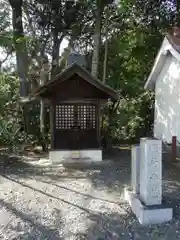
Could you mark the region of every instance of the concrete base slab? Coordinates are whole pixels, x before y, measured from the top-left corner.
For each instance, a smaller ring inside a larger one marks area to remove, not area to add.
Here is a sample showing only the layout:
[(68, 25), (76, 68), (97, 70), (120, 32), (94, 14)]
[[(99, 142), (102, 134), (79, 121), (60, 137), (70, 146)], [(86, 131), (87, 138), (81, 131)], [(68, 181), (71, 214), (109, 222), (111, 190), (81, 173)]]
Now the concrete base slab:
[(128, 201), (128, 202), (131, 207), (133, 212), (136, 216), (137, 217), (140, 224), (145, 225), (153, 224), (157, 224), (169, 221), (172, 219), (173, 215), (173, 209), (164, 205), (145, 206), (139, 198), (139, 196), (134, 194), (130, 189), (125, 188), (124, 191), (124, 196), (126, 201)]
[(87, 162), (90, 161), (90, 162), (95, 161), (95, 162), (102, 161), (102, 150), (98, 149), (96, 150), (81, 150), (77, 151), (67, 150), (63, 151), (59, 150), (51, 151), (49, 153), (49, 158), (51, 162), (56, 163), (71, 161), (78, 161), (78, 160)]

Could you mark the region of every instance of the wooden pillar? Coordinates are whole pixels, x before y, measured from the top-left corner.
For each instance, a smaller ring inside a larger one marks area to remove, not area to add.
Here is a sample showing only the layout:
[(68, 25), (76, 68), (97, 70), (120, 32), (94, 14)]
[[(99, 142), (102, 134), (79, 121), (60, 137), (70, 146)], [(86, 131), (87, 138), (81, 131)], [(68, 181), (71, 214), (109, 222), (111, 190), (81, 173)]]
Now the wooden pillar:
[(100, 118), (101, 120), (100, 111), (100, 104), (98, 101), (97, 106), (97, 110), (96, 111), (97, 117), (96, 121), (97, 127), (97, 134), (98, 148), (102, 147), (101, 146), (101, 125)]
[(51, 149), (54, 149), (54, 134), (55, 122), (56, 120), (54, 114), (54, 110), (55, 106), (53, 106), (52, 102), (50, 105), (50, 137), (51, 141), (50, 139), (51, 147)]
[(177, 142), (176, 136), (172, 136), (172, 148), (171, 157), (171, 161), (174, 162), (176, 161), (177, 152), (176, 145), (176, 140)]

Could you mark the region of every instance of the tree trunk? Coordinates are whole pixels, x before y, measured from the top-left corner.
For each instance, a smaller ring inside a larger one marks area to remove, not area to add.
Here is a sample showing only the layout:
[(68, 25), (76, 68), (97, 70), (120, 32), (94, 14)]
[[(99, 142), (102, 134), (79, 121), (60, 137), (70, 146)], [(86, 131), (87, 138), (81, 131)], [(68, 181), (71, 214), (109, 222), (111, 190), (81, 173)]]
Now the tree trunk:
[(59, 66), (59, 54), (60, 44), (61, 42), (58, 36), (58, 32), (54, 30), (53, 33), (53, 41), (52, 56), (52, 67), (51, 74), (51, 78), (53, 77), (53, 73), (55, 69), (55, 68)]
[[(61, 0), (59, 4), (58, 1), (52, 1), (52, 10), (54, 19), (54, 23), (52, 29), (53, 42), (52, 51), (52, 65), (51, 74), (51, 78), (53, 77), (53, 73), (55, 69), (55, 68), (59, 66), (59, 54), (60, 44), (64, 37), (61, 31), (60, 31), (62, 27), (62, 20), (61, 22), (58, 16), (61, 16), (62, 18), (62, 12)], [(59, 33), (61, 33), (61, 37), (59, 37)]]
[(73, 48), (74, 47), (73, 42), (73, 36), (71, 36), (69, 40), (69, 42), (64, 55), (65, 65), (66, 69), (68, 66), (68, 60), (71, 53), (71, 51)]
[[(28, 71), (28, 55), (26, 47), (26, 42), (24, 36), (24, 32), (22, 20), (22, 0), (9, 0), (12, 10), (12, 18), (13, 32), (13, 36), (14, 44), (16, 52), (16, 66), (19, 79), (20, 83), (20, 97), (27, 97), (29, 93), (29, 89), (27, 77)], [(28, 111), (27, 106), (24, 105), (23, 109), (22, 107), (23, 113), (24, 125), (24, 129), (27, 134), (28, 131), (28, 123), (29, 125), (28, 118)]]
[(93, 48), (92, 64), (91, 71), (92, 75), (97, 77), (98, 75), (99, 56), (100, 49), (101, 37), (101, 31), (102, 13), (102, 6), (100, 2), (100, 0), (97, 0), (96, 3), (95, 27), (94, 39)]
[[(47, 114), (46, 110), (45, 112), (45, 107), (44, 100), (41, 100), (40, 103), (40, 123), (41, 141), (42, 149), (43, 151), (47, 151), (48, 149), (48, 143), (46, 139), (45, 122), (45, 118)], [(45, 55), (44, 51), (41, 51), (41, 57), (43, 62), (42, 62), (40, 78), (40, 85), (44, 85), (49, 79), (49, 75), (48, 60)]]
[(105, 36), (104, 51), (104, 57), (103, 72), (103, 83), (107, 82), (106, 81), (107, 64), (108, 49), (108, 18), (106, 18), (105, 25), (106, 30), (105, 31)]
[[(58, 15), (61, 15), (61, 7), (57, 6), (57, 2), (55, 1), (51, 3), (52, 5), (52, 11), (54, 15), (54, 24), (52, 28), (53, 45), (52, 46), (52, 59), (51, 68), (50, 79), (51, 81), (55, 73), (56, 68), (59, 66), (59, 54), (60, 44), (63, 38), (63, 34), (59, 39), (59, 25), (62, 23), (58, 21)], [(40, 105), (40, 126), (42, 142), (42, 147), (44, 151), (46, 151), (48, 146), (47, 145), (45, 127), (45, 118), (47, 115), (46, 111), (45, 110), (45, 105), (43, 100), (41, 100)], [(43, 85), (47, 80), (47, 75), (46, 71), (44, 68), (45, 71), (42, 71), (42, 76), (41, 78), (43, 82)]]
[(28, 95), (28, 83), (27, 79), (28, 67), (28, 56), (26, 46), (26, 42), (24, 36), (23, 26), (22, 21), (22, 0), (9, 0), (12, 10), (12, 19), (13, 31), (14, 41), (16, 52), (16, 54), (17, 70), (20, 82), (20, 96), (23, 97), (27, 97)]

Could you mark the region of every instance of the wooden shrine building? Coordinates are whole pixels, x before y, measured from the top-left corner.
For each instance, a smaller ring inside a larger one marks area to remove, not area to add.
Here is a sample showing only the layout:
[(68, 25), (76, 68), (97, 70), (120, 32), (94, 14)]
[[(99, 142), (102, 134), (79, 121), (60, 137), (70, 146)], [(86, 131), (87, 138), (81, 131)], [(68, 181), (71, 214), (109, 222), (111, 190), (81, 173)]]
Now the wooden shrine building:
[(73, 154), (76, 150), (76, 154), (80, 157), (97, 161), (102, 159), (100, 128), (100, 106), (110, 98), (114, 101), (118, 100), (118, 95), (116, 91), (103, 83), (94, 77), (86, 70), (78, 64), (74, 63), (66, 69), (57, 75), (54, 79), (37, 89), (35, 95), (45, 100), (50, 106), (50, 116), (51, 142), (50, 159), (54, 162), (58, 162), (69, 158), (73, 159)]

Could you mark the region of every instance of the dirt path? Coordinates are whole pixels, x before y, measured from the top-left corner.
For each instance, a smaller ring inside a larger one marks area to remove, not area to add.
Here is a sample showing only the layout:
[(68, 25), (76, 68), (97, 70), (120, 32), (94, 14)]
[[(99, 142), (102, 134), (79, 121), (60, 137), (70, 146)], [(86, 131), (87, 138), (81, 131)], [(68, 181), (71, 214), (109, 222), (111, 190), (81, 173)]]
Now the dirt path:
[(164, 193), (175, 206), (175, 219), (169, 223), (145, 227), (140, 226), (130, 209), (123, 199), (123, 188), (130, 183), (130, 163), (129, 158), (120, 159), (119, 163), (103, 164), (96, 166), (71, 165), (51, 168), (34, 168), (25, 163), (15, 163), (8, 167), (1, 167), (0, 172), (0, 239), (4, 240), (19, 239), (42, 239), (62, 239), (66, 240), (75, 239), (87, 239), (91, 240), (110, 239), (118, 239), (127, 240), (131, 239), (138, 240), (155, 240), (157, 239), (170, 240), (180, 239), (180, 225), (179, 221), (180, 217), (179, 203), (180, 193), (180, 177), (175, 169), (168, 170), (164, 168)]

